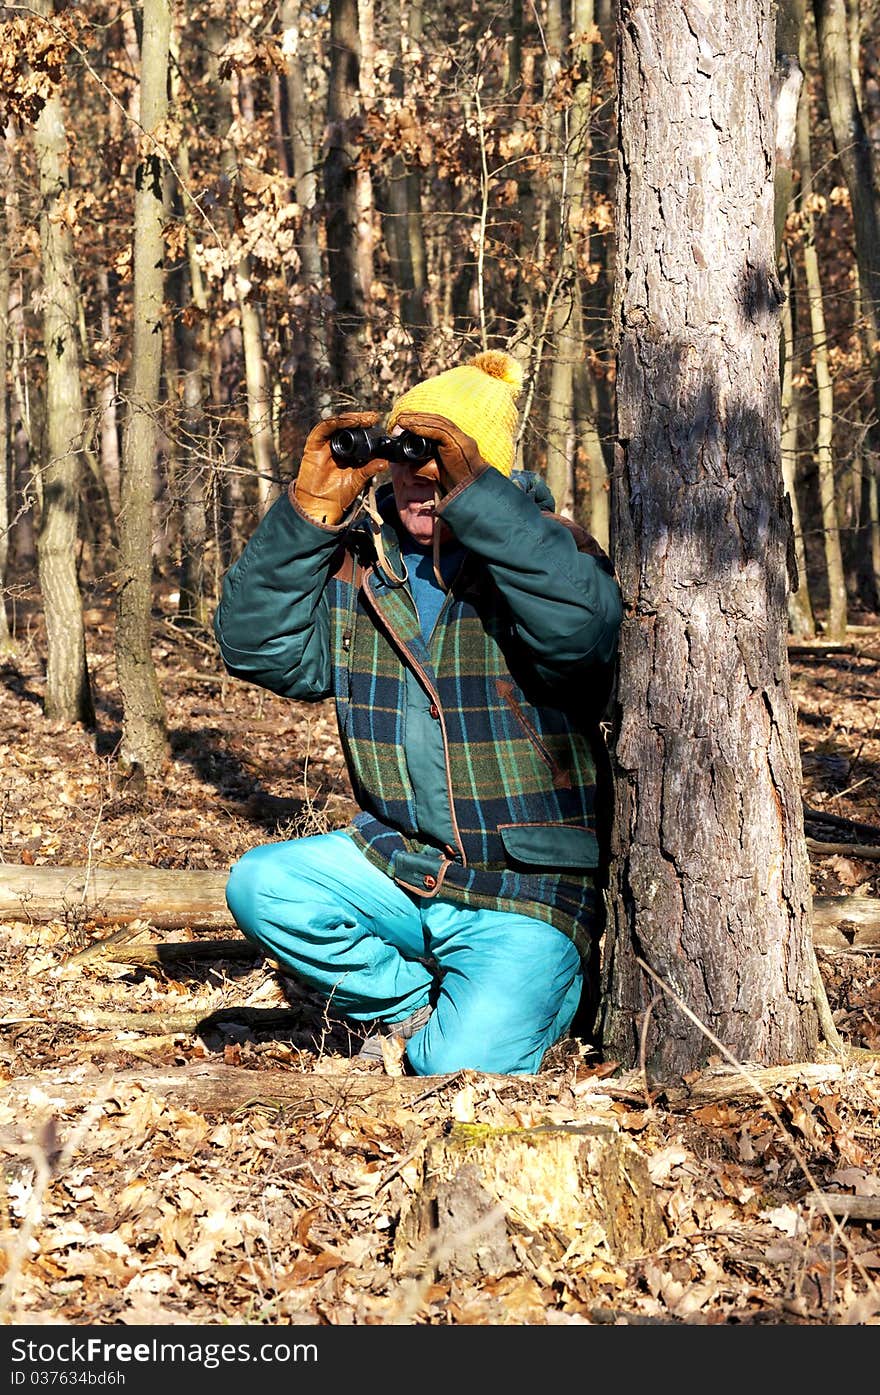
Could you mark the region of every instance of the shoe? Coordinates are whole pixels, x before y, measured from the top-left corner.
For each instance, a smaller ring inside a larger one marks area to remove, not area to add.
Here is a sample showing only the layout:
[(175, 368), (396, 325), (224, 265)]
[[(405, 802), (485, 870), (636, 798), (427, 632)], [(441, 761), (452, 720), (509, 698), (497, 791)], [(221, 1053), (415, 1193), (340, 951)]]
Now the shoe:
[(382, 1038), (397, 1037), (408, 1040), (426, 1024), (434, 1010), (432, 1004), (425, 1004), (401, 1021), (381, 1024), (378, 1029), (366, 1037), (357, 1055), (358, 1059), (383, 1061)]

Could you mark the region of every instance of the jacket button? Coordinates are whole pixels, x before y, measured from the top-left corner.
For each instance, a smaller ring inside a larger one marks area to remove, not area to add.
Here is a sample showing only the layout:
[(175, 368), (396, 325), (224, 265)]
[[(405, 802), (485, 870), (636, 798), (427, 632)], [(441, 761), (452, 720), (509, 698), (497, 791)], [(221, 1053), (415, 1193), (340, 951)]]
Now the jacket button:
[(437, 719), (439, 716), (439, 709), (435, 703), (431, 703), (429, 709), (429, 713), (432, 718)]
[(427, 889), (432, 889), (437, 885), (437, 881), (436, 877), (430, 874), (426, 874), (424, 877), (424, 884)]

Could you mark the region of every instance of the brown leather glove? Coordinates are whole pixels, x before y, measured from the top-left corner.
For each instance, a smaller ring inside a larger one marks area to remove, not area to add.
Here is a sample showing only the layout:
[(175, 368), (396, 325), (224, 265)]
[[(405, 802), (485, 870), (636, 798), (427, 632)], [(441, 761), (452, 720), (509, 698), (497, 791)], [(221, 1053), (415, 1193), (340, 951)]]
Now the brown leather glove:
[(339, 466), (332, 455), (329, 442), (334, 431), (342, 427), (374, 426), (379, 420), (379, 414), (374, 412), (350, 412), (323, 420), (311, 430), (306, 440), (298, 473), (289, 487), (290, 498), (316, 523), (332, 526), (338, 525), (347, 510), (363, 490), (371, 478), (386, 468), (387, 462), (382, 459), (373, 460), (360, 467)]
[(432, 413), (404, 412), (397, 418), (396, 425), (436, 441), (440, 483), (447, 492), (469, 479), (477, 476), (489, 467), (481, 456), (475, 440), (442, 415)]

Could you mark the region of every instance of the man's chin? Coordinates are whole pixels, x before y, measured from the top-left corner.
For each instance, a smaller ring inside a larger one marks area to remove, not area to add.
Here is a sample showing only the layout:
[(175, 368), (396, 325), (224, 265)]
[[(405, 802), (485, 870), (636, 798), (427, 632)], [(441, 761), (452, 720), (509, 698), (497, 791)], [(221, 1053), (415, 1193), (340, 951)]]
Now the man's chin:
[(421, 545), (431, 544), (436, 524), (435, 517), (433, 513), (428, 513), (411, 515), (402, 519), (405, 528), (412, 538)]

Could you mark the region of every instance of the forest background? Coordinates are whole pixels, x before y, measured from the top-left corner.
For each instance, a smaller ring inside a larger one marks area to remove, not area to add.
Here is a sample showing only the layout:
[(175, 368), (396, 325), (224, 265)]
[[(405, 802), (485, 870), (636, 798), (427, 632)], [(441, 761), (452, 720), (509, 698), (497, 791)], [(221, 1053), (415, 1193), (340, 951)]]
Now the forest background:
[[(435, 13), (423, 4), (207, 3), (137, 7), (37, 2), (1, 8), (4, 196), (0, 296), (8, 305), (0, 345), (7, 369), (0, 437), (0, 647), (10, 649), (16, 599), (38, 574), (48, 630), (47, 712), (67, 721), (92, 717), (80, 593), (99, 584), (119, 596), (118, 666), (126, 710), (122, 760), (156, 770), (166, 754), (164, 705), (150, 673), (149, 612), (153, 574), (176, 577), (180, 622), (205, 626), (226, 569), (297, 464), (306, 432), (320, 416), (352, 406), (386, 409), (407, 385), (484, 347), (506, 347), (525, 367), (519, 464), (544, 473), (561, 511), (582, 520), (607, 547), (614, 430), (615, 7), (607, 0), (512, 4)], [(785, 325), (782, 457), (800, 567), (790, 609), (792, 632), (842, 638), (847, 622), (877, 610), (880, 562), (875, 438), (877, 187), (869, 184), (854, 220), (852, 190), (862, 189), (880, 133), (874, 6), (817, 5), (828, 33), (820, 56), (813, 15), (795, 2), (779, 14), (801, 34), (779, 54), (780, 145), (777, 170), (777, 236)], [(854, 121), (829, 73), (844, 60), (859, 130), (838, 152), (834, 119)]]
[[(344, 819), (347, 793), (329, 712), (304, 715), (222, 681), (209, 623), (224, 572), (295, 469), (306, 433), (317, 418), (348, 406), (387, 408), (407, 385), (487, 347), (506, 347), (525, 367), (520, 464), (544, 473), (559, 505), (612, 549), (608, 485), (615, 466), (615, 340), (617, 6), (607, 3), (474, 5), (434, 12), (424, 5), (233, 3), (113, 5), (33, 2), (0, 7), (3, 198), (0, 246), (0, 344), (6, 369), (0, 436), (0, 631), (9, 745), (0, 824), (7, 862), (220, 869), (259, 837), (293, 835)], [(680, 1245), (684, 1211), (716, 1248), (612, 1263), (544, 1237), (542, 1258), (477, 1291), (455, 1273), (406, 1295), (389, 1250), (417, 1145), (440, 1112), (460, 1121), (499, 1122), (511, 1092), (489, 1082), (439, 1085), (427, 1104), (399, 1096), (388, 1119), (324, 1098), (307, 1128), (256, 1116), (215, 1127), (203, 1077), (180, 1076), (185, 1117), (152, 1099), (145, 1060), (191, 1066), (206, 1056), (232, 1107), (244, 1104), (215, 1062), (261, 1069), (348, 1054), (345, 1032), (263, 969), (216, 983), (207, 958), (186, 978), (148, 942), (157, 915), (128, 928), (126, 968), (77, 959), (108, 927), (66, 900), (58, 919), (9, 929), (11, 1074), (62, 1059), (74, 1071), (58, 1096), (68, 1161), (82, 1148), (85, 1085), (72, 1063), (96, 1056), (140, 1078), (117, 1083), (87, 1147), (102, 1187), (75, 1168), (76, 1206), (30, 1166), (15, 1175), (10, 1204), (16, 1223), (3, 1300), (13, 1314), (63, 1311), (74, 1321), (120, 1310), (152, 1322), (217, 1314), (319, 1321), (613, 1321), (622, 1310), (683, 1320), (865, 1320), (875, 1263), (872, 1081), (863, 1074), (844, 1093), (839, 1066), (781, 1085), (785, 1103), (756, 1112), (703, 1099), (680, 1133), (638, 1079), (607, 1086), (608, 1114), (659, 1155), (652, 1176)], [(780, 6), (799, 34), (778, 51), (777, 246), (784, 337), (782, 462), (792, 513), (791, 639), (837, 643), (797, 700), (822, 738), (805, 744), (805, 802), (876, 823), (874, 728), (862, 721), (877, 664), (854, 637), (877, 622), (880, 551), (877, 504), (876, 161), (880, 122), (875, 5)], [(804, 1160), (775, 1137), (779, 1116), (822, 1162), (826, 1185), (857, 1190), (869, 1223), (847, 1254), (849, 1288), (842, 1298), (827, 1213), (802, 1224)], [(574, 1058), (509, 1105), (525, 1125), (568, 1113), (614, 1067)], [(874, 1049), (876, 981), (859, 956), (822, 965), (837, 1024)], [(837, 851), (820, 860), (816, 890), (871, 892), (874, 864)], [(280, 1147), (296, 1170), (311, 1158), (312, 1191), (276, 1167), (268, 1220), (252, 1156)], [(112, 1013), (83, 1016), (83, 994), (99, 1002), (162, 1003), (150, 1037)], [(221, 1203), (204, 1159), (230, 1142), (247, 1184)], [(104, 1170), (123, 1136), (147, 1183)], [(840, 101), (855, 100), (857, 141), (839, 142)], [(281, 1043), (273, 1026), (293, 995), (298, 1028)], [(824, 727), (830, 720), (854, 739), (845, 763)], [(163, 1132), (187, 1187), (165, 1181)], [(190, 993), (195, 1004), (183, 1027), (168, 1005)], [(39, 1223), (31, 1202), (39, 1191), (51, 1220)], [(40, 1232), (37, 1259), (26, 1261), (26, 1241)], [(104, 1241), (85, 1242), (81, 1216)]]

